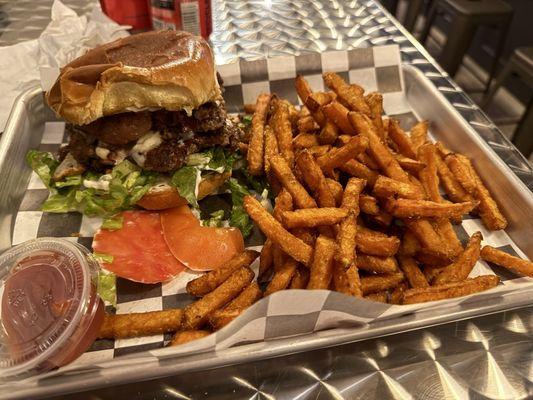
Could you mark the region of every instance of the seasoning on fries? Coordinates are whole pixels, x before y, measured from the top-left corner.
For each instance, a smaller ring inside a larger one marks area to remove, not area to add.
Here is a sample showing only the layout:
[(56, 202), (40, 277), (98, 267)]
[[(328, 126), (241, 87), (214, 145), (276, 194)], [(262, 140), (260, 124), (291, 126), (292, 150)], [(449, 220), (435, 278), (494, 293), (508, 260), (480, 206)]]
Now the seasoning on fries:
[(463, 296), (487, 290), (498, 285), (500, 278), (494, 275), (485, 275), (474, 278), (470, 278), (460, 282), (456, 282), (424, 288), (409, 289), (404, 292), (402, 304), (410, 304), (426, 302), (446, 299)]
[(467, 278), (480, 256), (480, 245), (482, 238), (481, 232), (476, 232), (471, 236), (465, 249), (452, 264), (448, 265), (433, 281), (434, 284), (443, 284), (445, 283), (461, 281)]
[(106, 314), (98, 336), (100, 338), (116, 339), (152, 335), (177, 331), (181, 329), (184, 315), (184, 311), (180, 309), (172, 309), (168, 310), (139, 313), (119, 314), (114, 315)]
[(264, 145), (265, 140), (264, 129), (271, 96), (268, 94), (262, 93), (257, 98), (255, 109), (255, 111), (252, 117), (251, 128), (251, 137), (250, 139), (247, 153), (248, 169), (251, 175), (261, 175), (263, 171)]
[(533, 277), (533, 262), (526, 260), (520, 258), (509, 254), (501, 250), (495, 248), (491, 246), (484, 246), (481, 251), (481, 258), (486, 261), (490, 262), (508, 269), (518, 274), (526, 276)]

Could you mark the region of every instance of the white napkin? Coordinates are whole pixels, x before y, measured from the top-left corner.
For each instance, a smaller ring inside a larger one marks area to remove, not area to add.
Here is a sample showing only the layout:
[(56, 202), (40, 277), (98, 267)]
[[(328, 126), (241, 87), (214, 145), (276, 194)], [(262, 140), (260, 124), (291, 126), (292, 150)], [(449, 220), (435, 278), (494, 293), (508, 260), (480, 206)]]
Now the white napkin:
[(11, 46), (0, 47), (0, 88), (0, 133), (4, 129), (15, 98), (26, 89), (40, 83), (43, 90), (48, 90), (53, 84), (59, 73), (59, 68), (85, 52), (89, 49), (103, 43), (128, 35), (127, 30), (130, 26), (120, 26), (103, 14), (99, 4), (95, 5), (89, 16), (79, 16), (71, 9), (58, 0), (54, 0), (51, 10), (51, 21), (38, 39), (19, 43)]

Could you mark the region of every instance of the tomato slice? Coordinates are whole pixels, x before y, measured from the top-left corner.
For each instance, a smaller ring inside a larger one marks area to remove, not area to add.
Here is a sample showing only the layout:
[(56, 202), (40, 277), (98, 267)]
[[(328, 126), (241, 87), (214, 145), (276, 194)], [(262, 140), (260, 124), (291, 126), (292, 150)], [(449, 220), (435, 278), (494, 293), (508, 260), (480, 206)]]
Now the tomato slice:
[(236, 254), (244, 250), (244, 240), (240, 231), (236, 228), (225, 228), (205, 227), (200, 225), (200, 221), (193, 216), (190, 210), (186, 211), (181, 207), (161, 212), (161, 223), (165, 240), (173, 255), (182, 263), (192, 270), (199, 271), (206, 271), (218, 268), (228, 261)]
[(100, 229), (94, 237), (93, 248), (95, 252), (107, 254), (113, 256), (113, 261), (109, 263), (101, 262), (102, 267), (123, 278), (142, 283), (156, 283), (169, 280), (184, 270), (185, 266), (174, 257), (166, 243), (163, 235), (159, 213), (142, 211), (127, 211), (122, 213), (124, 220), (122, 228), (114, 231)]

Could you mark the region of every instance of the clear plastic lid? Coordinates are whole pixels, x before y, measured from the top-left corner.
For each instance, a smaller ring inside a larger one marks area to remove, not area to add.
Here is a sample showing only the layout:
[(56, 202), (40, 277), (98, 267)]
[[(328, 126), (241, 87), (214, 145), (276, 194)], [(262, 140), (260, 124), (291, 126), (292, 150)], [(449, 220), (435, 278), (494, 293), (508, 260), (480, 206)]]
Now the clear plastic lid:
[(97, 273), (97, 264), (91, 258), (87, 249), (75, 243), (55, 238), (40, 238), (15, 246), (0, 256), (0, 318), (1, 322), (0, 339), (0, 374), (2, 378), (23, 374), (31, 374), (51, 369), (62, 364), (57, 362), (68, 347), (72, 347), (72, 337), (81, 326), (86, 329), (88, 317), (92, 319), (97, 311), (96, 295), (90, 281)]

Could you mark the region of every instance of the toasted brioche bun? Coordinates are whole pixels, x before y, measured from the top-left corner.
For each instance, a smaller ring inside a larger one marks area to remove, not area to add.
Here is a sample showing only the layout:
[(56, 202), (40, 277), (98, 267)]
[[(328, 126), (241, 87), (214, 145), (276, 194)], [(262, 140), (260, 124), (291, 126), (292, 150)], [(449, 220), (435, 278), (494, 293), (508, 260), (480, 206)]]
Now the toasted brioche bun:
[[(151, 188), (136, 204), (145, 209), (150, 210), (161, 210), (180, 206), (188, 204), (187, 200), (181, 196), (175, 188), (167, 183), (161, 183)], [(213, 193), (230, 178), (232, 172), (225, 172), (221, 174), (216, 173), (208, 175), (202, 179), (198, 187), (198, 194), (197, 199), (200, 200)]]
[(85, 125), (105, 116), (130, 111), (137, 111), (145, 109), (165, 109), (173, 111), (184, 110), (188, 112), (207, 102), (219, 99), (221, 95), (215, 72), (213, 55), (208, 43), (202, 38), (182, 31), (155, 31), (130, 36), (95, 48), (65, 66), (52, 88), (46, 94), (46, 100), (57, 115), (76, 125)]

